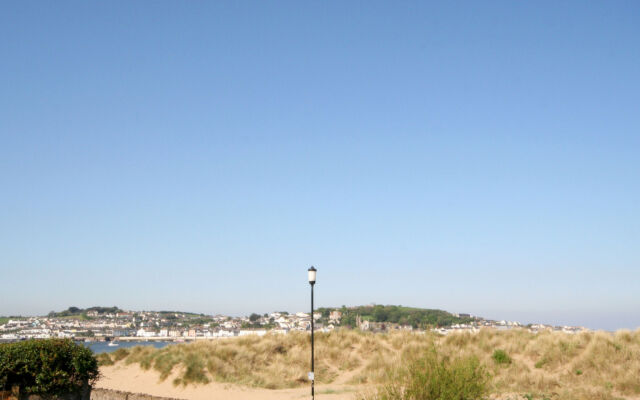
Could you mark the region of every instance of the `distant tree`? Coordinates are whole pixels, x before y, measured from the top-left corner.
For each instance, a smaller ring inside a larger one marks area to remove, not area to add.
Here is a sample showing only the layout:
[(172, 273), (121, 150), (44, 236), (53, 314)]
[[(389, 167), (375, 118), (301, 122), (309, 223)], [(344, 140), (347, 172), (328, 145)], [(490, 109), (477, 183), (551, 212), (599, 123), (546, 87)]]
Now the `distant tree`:
[(347, 308), (345, 307), (341, 308), (342, 313), (341, 326), (355, 326), (357, 316), (359, 316), (364, 320), (368, 320), (374, 322), (387, 322), (413, 326), (415, 328), (424, 328), (432, 326), (449, 326), (454, 323), (462, 323), (469, 322), (473, 318), (460, 318), (442, 310), (428, 309), (423, 309), (389, 305), (376, 305), (372, 306), (363, 306)]
[(255, 322), (259, 320), (260, 319), (260, 315), (255, 313), (252, 313), (249, 318), (249, 319), (251, 322)]
[(373, 315), (376, 321), (379, 322), (384, 322), (388, 321), (389, 311), (383, 306), (376, 305), (374, 308)]

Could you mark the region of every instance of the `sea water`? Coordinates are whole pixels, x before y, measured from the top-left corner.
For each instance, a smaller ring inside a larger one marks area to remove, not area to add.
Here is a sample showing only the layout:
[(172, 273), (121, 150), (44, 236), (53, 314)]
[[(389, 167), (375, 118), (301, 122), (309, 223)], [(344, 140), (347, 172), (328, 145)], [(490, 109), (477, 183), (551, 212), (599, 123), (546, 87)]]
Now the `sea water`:
[(110, 353), (115, 351), (121, 348), (131, 348), (137, 346), (152, 346), (156, 348), (161, 348), (165, 347), (169, 345), (175, 344), (175, 342), (163, 341), (125, 341), (121, 342), (118, 342), (118, 346), (108, 346), (109, 342), (83, 342), (82, 344), (87, 347), (91, 349), (95, 354), (106, 353)]

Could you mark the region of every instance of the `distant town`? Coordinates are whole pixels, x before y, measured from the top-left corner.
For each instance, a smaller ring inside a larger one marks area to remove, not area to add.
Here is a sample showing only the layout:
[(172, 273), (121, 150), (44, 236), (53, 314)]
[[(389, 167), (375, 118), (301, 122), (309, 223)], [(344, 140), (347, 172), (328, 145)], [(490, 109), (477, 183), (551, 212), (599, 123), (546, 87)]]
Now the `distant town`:
[[(14, 341), (38, 338), (69, 338), (80, 341), (134, 341), (138, 340), (181, 341), (202, 340), (250, 335), (285, 334), (294, 331), (307, 332), (311, 330), (311, 314), (303, 312), (291, 313), (284, 311), (238, 317), (171, 311), (127, 311), (114, 307), (94, 307), (86, 309), (71, 307), (63, 312), (51, 312), (47, 316), (31, 317), (0, 317), (0, 341)], [(535, 324), (523, 325), (515, 321), (503, 321), (490, 320), (468, 314), (454, 314), (443, 311), (395, 306), (368, 305), (355, 307), (321, 308), (313, 314), (314, 331), (328, 332), (338, 328), (355, 329), (380, 333), (400, 330), (420, 333), (432, 331), (445, 335), (455, 331), (465, 331), (476, 332), (482, 328), (506, 329), (521, 328), (536, 332), (543, 330), (550, 330), (574, 333), (588, 330), (582, 327)]]

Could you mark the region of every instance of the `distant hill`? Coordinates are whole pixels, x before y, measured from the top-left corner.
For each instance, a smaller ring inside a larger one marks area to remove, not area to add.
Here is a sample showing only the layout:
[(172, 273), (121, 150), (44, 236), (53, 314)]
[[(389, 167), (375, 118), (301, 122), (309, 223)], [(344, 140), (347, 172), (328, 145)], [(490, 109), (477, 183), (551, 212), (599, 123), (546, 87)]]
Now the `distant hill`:
[[(363, 321), (409, 325), (415, 328), (446, 327), (456, 324), (472, 322), (474, 318), (464, 315), (456, 315), (439, 309), (428, 309), (391, 305), (369, 305), (350, 307), (343, 306), (339, 308), (333, 307), (318, 308), (316, 312), (321, 312), (323, 322), (327, 322), (330, 312), (336, 310), (343, 314), (339, 325), (346, 327), (356, 327), (356, 320), (359, 316)], [(52, 311), (47, 315), (50, 317), (61, 318), (88, 319), (87, 313), (94, 311), (100, 314), (113, 314), (124, 311), (116, 307), (97, 307), (84, 308), (70, 307), (66, 310), (59, 312)], [(211, 317), (204, 314), (176, 311), (151, 311), (168, 320), (186, 319), (190, 323), (212, 323)]]
[(70, 307), (66, 310), (59, 312), (51, 311), (48, 315), (48, 317), (53, 317), (57, 318), (79, 316), (86, 316), (87, 312), (94, 311), (100, 314), (116, 313), (124, 311), (115, 306), (113, 307), (99, 307), (91, 307), (86, 309), (82, 309), (77, 307)]
[[(113, 314), (123, 312), (125, 311), (116, 306), (110, 307), (104, 307), (97, 306), (84, 309), (76, 307), (70, 307), (66, 310), (60, 312), (52, 311), (48, 314), (48, 317), (62, 318), (67, 317), (86, 317), (87, 313), (94, 311), (100, 314)], [(178, 315), (191, 318), (205, 317), (205, 314), (179, 311), (150, 311), (148, 312), (156, 313), (163, 317), (170, 319), (176, 319), (175, 315)]]
[(181, 311), (170, 311), (163, 310), (159, 311), (154, 311), (164, 317), (170, 317), (176, 315), (182, 315), (190, 317), (205, 317), (206, 315), (202, 313), (198, 313)]
[(415, 328), (436, 327), (445, 327), (460, 323), (466, 323), (475, 319), (468, 317), (460, 317), (446, 311), (434, 309), (427, 309), (389, 305), (371, 305), (364, 306), (333, 308), (319, 308), (317, 311), (322, 313), (323, 318), (328, 318), (330, 312), (334, 310), (341, 311), (342, 315), (340, 326), (356, 326), (356, 319), (359, 315), (363, 320), (367, 320), (373, 322), (385, 322), (394, 323), (402, 325), (410, 325)]

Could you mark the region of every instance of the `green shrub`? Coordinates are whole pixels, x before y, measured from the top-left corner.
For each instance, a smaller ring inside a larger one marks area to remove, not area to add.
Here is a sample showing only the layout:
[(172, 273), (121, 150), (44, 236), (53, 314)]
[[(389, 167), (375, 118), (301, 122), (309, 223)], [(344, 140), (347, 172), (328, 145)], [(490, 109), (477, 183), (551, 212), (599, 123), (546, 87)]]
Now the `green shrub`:
[(181, 384), (185, 386), (189, 383), (200, 383), (205, 384), (209, 382), (209, 379), (206, 372), (206, 366), (202, 358), (198, 354), (192, 353), (186, 356), (184, 360), (185, 370), (182, 378), (177, 378), (173, 381), (175, 385)]
[(113, 362), (117, 362), (122, 360), (127, 357), (130, 353), (129, 349), (123, 348), (119, 348), (119, 349), (112, 353), (111, 356)]
[(23, 342), (0, 344), (0, 388), (7, 390), (15, 386), (20, 387), (21, 392), (29, 394), (42, 394), (55, 395), (67, 393), (75, 393), (81, 391), (84, 385), (95, 383), (99, 374), (97, 361), (91, 350), (68, 339), (49, 339), (47, 340), (31, 340)]
[(511, 364), (512, 360), (511, 358), (504, 350), (500, 349), (496, 349), (493, 354), (492, 357), (496, 364)]
[(439, 356), (434, 348), (411, 360), (407, 360), (406, 364), (398, 369), (390, 371), (388, 375), (388, 383), (379, 388), (370, 400), (474, 400), (483, 398), (488, 392), (489, 375), (476, 357), (457, 358), (453, 360)]
[(547, 362), (547, 359), (543, 358), (544, 359), (539, 360), (535, 363), (534, 367), (538, 369), (542, 368)]
[(109, 366), (114, 364), (114, 361), (108, 353), (101, 353), (96, 355), (96, 358), (99, 366)]
[(121, 348), (112, 353), (102, 353), (95, 355), (99, 366), (110, 366), (126, 358), (131, 352), (125, 348)]

